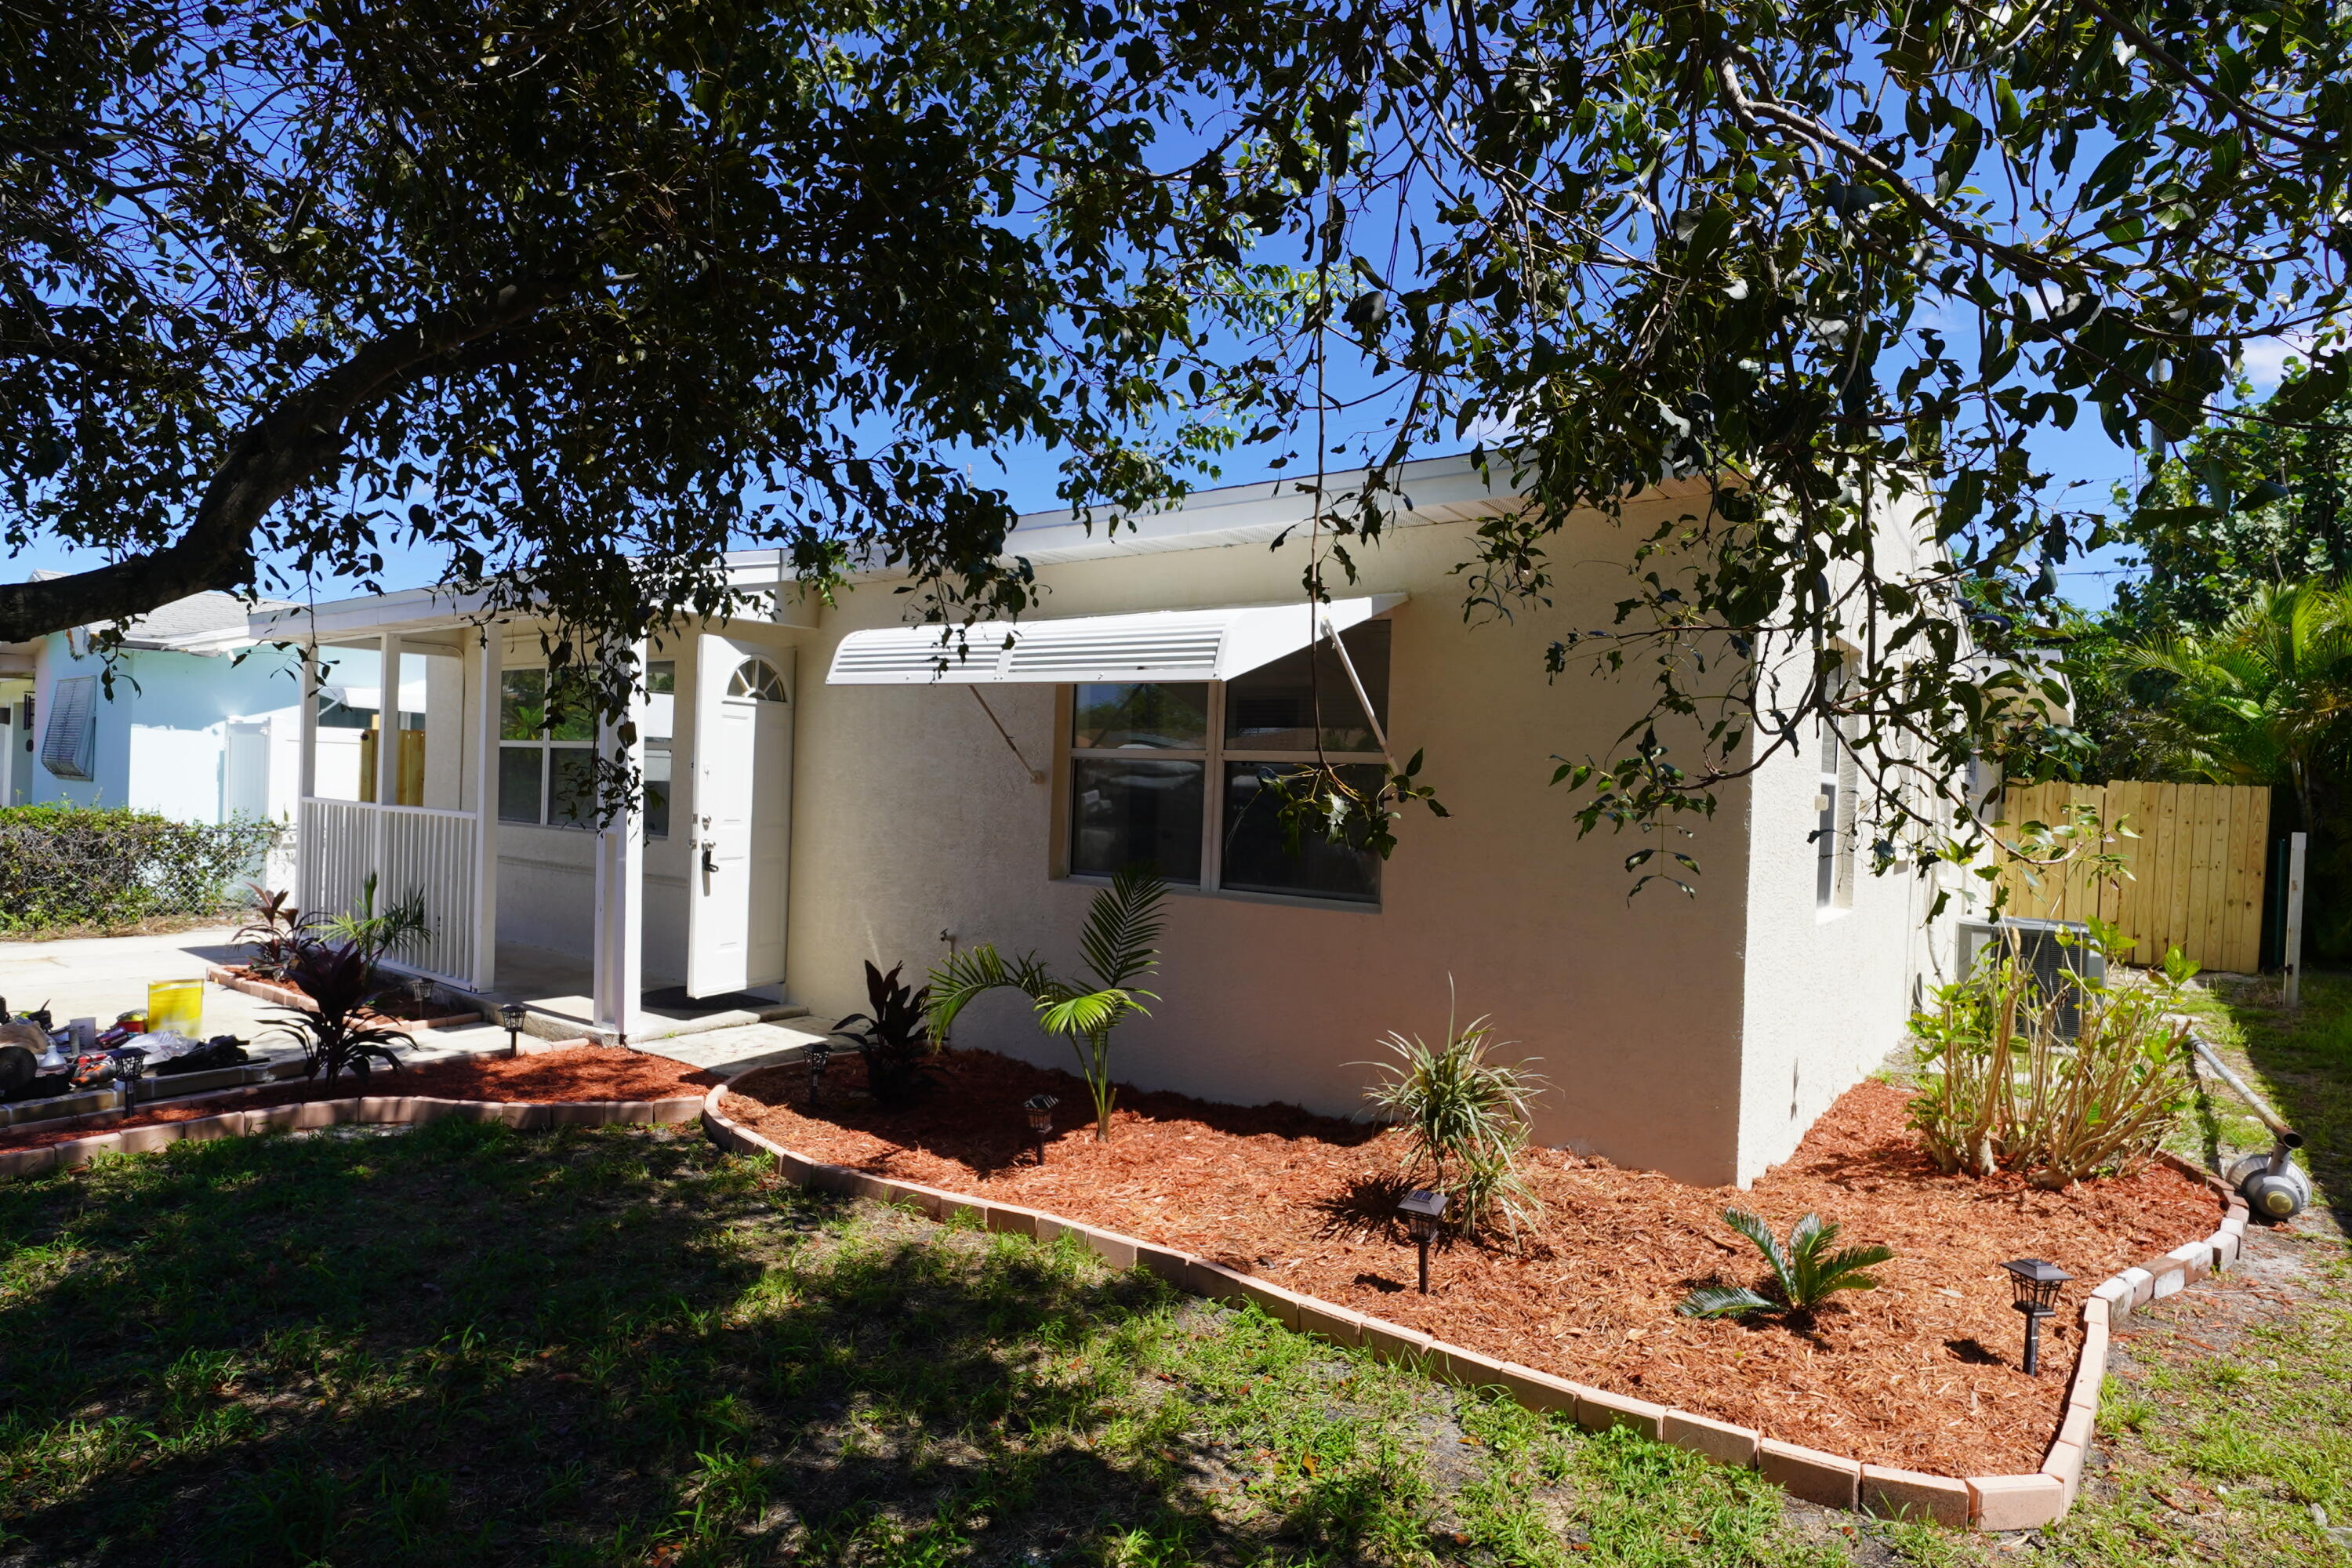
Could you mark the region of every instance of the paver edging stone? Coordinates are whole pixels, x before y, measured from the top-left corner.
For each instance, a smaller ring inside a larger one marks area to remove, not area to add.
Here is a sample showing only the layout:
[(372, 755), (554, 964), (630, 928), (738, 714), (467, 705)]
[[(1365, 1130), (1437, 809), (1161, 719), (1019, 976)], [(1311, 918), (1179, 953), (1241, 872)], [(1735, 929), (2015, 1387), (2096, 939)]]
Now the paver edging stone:
[(1567, 1415), (1589, 1431), (1622, 1426), (1734, 1468), (1754, 1468), (1792, 1496), (1834, 1507), (1996, 1531), (2037, 1529), (2063, 1518), (2078, 1495), (2084, 1456), (2094, 1430), (2113, 1326), (2160, 1294), (2169, 1294), (2233, 1261), (2248, 1212), (2242, 1199), (2210, 1173), (2165, 1152), (2159, 1160), (2212, 1189), (2225, 1203), (2225, 1216), (2212, 1235), (2111, 1277), (2087, 1290), (2078, 1312), (2080, 1345), (2061, 1426), (2037, 1474), (1951, 1478), (1868, 1463), (1780, 1441), (1730, 1423), (1573, 1383), (1517, 1363), (1499, 1362), (1408, 1328), (1274, 1285), (1205, 1259), (1053, 1215), (900, 1184), (811, 1160), (735, 1121), (719, 1109), (728, 1086), (720, 1083), (699, 1102), (705, 1132), (722, 1148), (774, 1159), (780, 1175), (810, 1186), (930, 1195), (984, 1211), (992, 1229), (1021, 1229), (1019, 1223), (995, 1223), (996, 1212), (1024, 1215), (1039, 1240), (1073, 1233), (1113, 1268), (1144, 1267), (1193, 1295), (1256, 1307), (1286, 1326), (1392, 1361), (1414, 1362), (1436, 1378), (1469, 1386), (1500, 1386), (1527, 1409)]

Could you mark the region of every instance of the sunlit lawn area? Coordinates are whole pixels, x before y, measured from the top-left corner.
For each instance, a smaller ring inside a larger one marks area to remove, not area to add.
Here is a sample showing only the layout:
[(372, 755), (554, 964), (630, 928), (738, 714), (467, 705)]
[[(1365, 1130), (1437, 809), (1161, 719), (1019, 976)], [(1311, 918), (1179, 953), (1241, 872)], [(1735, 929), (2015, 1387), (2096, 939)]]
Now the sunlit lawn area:
[[(2076, 1516), (2028, 1544), (1871, 1522), (1790, 1504), (1759, 1481), (1619, 1434), (1600, 1439), (1106, 1269), (1082, 1250), (940, 1226), (903, 1212), (806, 1197), (713, 1152), (694, 1130), (534, 1133), (444, 1122), (409, 1132), (202, 1142), (0, 1189), (0, 1461), (6, 1474), (0, 1560), (15, 1563), (1385, 1563), (1718, 1564), (2352, 1563), (2352, 1313), (2340, 1241), (2318, 1226), (2286, 1250), (2296, 1283), (2233, 1328), (2182, 1323), (2142, 1337), (2108, 1404), (2106, 1459)], [(2322, 976), (2298, 1025), (2239, 1005), (2229, 1040), (2312, 1135), (2323, 1186), (2341, 1177), (2352, 1055), (2352, 989)], [(2220, 1103), (2188, 1136), (2252, 1142)]]

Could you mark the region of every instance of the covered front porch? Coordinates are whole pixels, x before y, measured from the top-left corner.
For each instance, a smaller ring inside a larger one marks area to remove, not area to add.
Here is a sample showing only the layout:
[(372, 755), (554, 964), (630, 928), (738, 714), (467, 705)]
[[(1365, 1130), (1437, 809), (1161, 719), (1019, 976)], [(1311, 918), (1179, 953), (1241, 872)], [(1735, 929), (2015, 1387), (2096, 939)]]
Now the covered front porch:
[[(625, 716), (607, 719), (551, 689), (544, 625), (489, 614), (468, 596), (424, 591), (256, 617), (256, 634), (300, 645), (303, 678), (295, 887), (298, 907), (313, 919), (412, 903), (422, 909), (424, 933), (389, 955), (390, 966), (428, 978), (493, 1016), (501, 1003), (523, 1004), (532, 1035), (638, 1042), (803, 1015), (782, 993), (790, 835), (794, 615), (710, 624), (697, 634), (642, 642), (632, 650), (641, 687)], [(645, 785), (623, 808), (604, 815), (595, 800), (599, 763), (629, 767)]]

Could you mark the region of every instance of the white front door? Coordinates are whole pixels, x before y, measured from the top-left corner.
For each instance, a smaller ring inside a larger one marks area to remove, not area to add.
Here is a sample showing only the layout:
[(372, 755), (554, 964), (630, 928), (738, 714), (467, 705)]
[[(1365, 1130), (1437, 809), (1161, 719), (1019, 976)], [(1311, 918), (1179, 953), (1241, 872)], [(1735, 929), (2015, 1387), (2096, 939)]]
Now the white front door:
[(793, 653), (709, 634), (699, 638), (696, 679), (695, 779), (689, 853), (688, 994), (698, 998), (781, 983), (784, 978), (793, 735)]

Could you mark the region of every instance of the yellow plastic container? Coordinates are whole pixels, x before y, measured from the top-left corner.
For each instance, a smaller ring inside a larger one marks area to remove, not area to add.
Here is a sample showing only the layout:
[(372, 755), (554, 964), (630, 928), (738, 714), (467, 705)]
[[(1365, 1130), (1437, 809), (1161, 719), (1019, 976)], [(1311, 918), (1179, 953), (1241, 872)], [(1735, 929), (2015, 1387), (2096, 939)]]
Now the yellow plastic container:
[(203, 1039), (202, 1024), (205, 983), (201, 980), (152, 982), (148, 988), (147, 1026), (151, 1032), (174, 1031), (191, 1039)]

